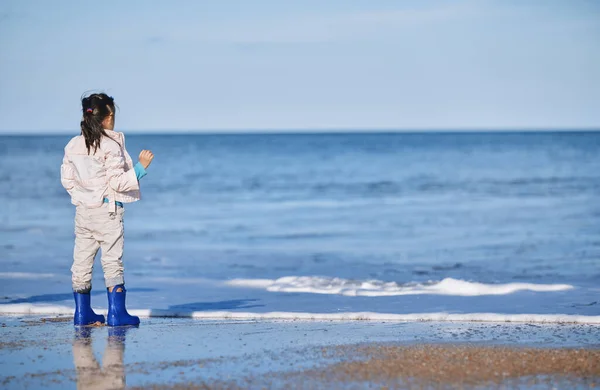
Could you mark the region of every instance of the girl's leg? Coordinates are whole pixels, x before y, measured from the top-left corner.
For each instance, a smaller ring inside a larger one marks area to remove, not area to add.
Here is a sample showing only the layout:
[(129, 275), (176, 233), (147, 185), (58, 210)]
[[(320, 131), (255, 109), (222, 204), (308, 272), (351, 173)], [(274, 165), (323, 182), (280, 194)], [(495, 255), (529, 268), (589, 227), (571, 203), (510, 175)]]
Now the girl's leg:
[(124, 248), (124, 232), (123, 221), (124, 211), (122, 207), (118, 207), (116, 213), (104, 213), (97, 219), (97, 235), (100, 240), (100, 246), (102, 250), (101, 262), (104, 274), (106, 288), (110, 288), (114, 286), (124, 284), (124, 269), (122, 260)]
[(82, 231), (78, 233), (76, 229), (76, 234), (74, 252), (73, 258), (74, 258), (73, 264), (71, 268), (72, 276), (72, 286), (74, 292), (83, 293), (89, 293), (91, 289), (92, 275), (94, 259), (100, 247), (100, 245), (92, 236), (91, 232)]
[(90, 293), (92, 285), (92, 275), (94, 259), (99, 249), (100, 245), (89, 228), (90, 224), (86, 209), (78, 209), (76, 213), (75, 224), (75, 233), (74, 260), (71, 268), (72, 274), (72, 284), (76, 308), (74, 318), (74, 325), (86, 325), (105, 322), (104, 316), (93, 313), (91, 306), (91, 298)]
[(109, 326), (139, 325), (139, 318), (131, 315), (126, 311), (125, 302), (126, 291), (124, 286), (123, 265), (124, 234), (123, 221), (124, 211), (122, 207), (118, 207), (116, 213), (106, 214), (106, 219), (98, 229), (101, 230), (102, 239), (100, 244), (102, 249), (102, 264), (104, 272), (109, 304), (107, 322)]

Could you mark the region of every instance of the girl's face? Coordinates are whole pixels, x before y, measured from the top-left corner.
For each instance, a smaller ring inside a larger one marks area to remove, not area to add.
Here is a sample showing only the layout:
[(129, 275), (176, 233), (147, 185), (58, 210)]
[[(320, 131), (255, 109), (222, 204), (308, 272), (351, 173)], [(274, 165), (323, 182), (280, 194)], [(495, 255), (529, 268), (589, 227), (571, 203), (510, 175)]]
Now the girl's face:
[(104, 129), (109, 130), (114, 130), (114, 122), (115, 124), (114, 117), (114, 111), (108, 110), (112, 112), (107, 116), (106, 116), (102, 122), (102, 125)]

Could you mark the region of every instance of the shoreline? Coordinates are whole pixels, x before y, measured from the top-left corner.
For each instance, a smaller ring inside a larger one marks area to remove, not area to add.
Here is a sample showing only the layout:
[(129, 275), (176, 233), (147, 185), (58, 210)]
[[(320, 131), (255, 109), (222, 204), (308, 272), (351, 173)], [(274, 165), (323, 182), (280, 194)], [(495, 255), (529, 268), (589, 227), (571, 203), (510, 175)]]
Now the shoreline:
[[(338, 321), (342, 322), (355, 321), (415, 322), (484, 323), (510, 323), (525, 324), (529, 323), (542, 324), (585, 324), (596, 325), (600, 324), (600, 316), (564, 314), (512, 314), (490, 313), (463, 313), (459, 314), (443, 312), (425, 313), (412, 313), (402, 314), (371, 312), (310, 313), (304, 312), (261, 312), (217, 311), (195, 311), (160, 309), (131, 309), (128, 313), (143, 318), (162, 318), (189, 319), (215, 321), (275, 321), (279, 320), (284, 321)], [(0, 304), (0, 316), (68, 316), (73, 315), (73, 308), (68, 306), (21, 304)], [(96, 313), (106, 315), (106, 309), (94, 308)]]

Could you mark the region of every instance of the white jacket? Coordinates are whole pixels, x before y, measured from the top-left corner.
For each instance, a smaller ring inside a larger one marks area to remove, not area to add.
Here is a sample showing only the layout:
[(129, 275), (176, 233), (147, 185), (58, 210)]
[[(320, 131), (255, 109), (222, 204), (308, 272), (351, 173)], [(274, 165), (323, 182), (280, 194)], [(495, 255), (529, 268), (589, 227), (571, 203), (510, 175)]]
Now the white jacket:
[(105, 130), (109, 137), (103, 137), (99, 147), (95, 153), (91, 149), (89, 155), (82, 135), (76, 136), (66, 145), (64, 158), (61, 167), (61, 183), (71, 196), (71, 200), (74, 205), (89, 208), (96, 208), (102, 206), (106, 197), (110, 205), (114, 205), (116, 200), (123, 203), (130, 203), (140, 200), (141, 196), (139, 184), (133, 166), (132, 160), (125, 148), (125, 139), (123, 133), (110, 130)]

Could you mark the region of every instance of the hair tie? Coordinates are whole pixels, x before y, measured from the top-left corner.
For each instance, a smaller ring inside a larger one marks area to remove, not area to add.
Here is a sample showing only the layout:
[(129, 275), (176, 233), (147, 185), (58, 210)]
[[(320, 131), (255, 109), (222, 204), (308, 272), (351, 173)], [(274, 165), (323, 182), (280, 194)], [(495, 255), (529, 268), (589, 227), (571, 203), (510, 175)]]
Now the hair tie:
[(86, 113), (93, 113), (93, 109), (91, 108), (87, 108), (86, 111)]

